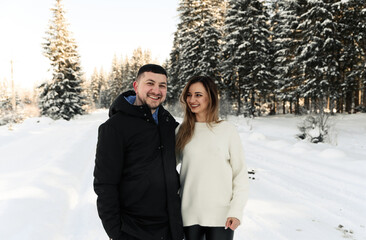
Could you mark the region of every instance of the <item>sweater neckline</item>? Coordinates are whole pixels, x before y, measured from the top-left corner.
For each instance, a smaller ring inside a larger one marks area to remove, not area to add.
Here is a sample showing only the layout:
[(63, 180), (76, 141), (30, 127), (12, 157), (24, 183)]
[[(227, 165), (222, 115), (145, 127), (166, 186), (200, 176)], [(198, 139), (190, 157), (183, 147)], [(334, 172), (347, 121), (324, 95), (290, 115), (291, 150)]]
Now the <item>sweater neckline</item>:
[[(201, 129), (205, 129), (210, 127), (209, 126), (207, 122), (195, 122), (195, 128)], [(213, 127), (217, 126), (219, 123), (213, 123), (212, 126)]]

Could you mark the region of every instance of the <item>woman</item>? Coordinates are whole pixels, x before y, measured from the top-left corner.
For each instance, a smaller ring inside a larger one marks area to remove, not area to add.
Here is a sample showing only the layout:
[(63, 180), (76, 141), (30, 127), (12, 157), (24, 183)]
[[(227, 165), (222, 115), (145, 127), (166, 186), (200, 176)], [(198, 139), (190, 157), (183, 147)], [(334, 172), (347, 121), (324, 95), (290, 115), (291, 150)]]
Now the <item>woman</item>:
[(218, 91), (213, 79), (203, 76), (196, 76), (189, 80), (182, 93), (180, 99), (185, 108), (185, 115), (176, 137), (176, 144), (178, 160), (182, 163), (180, 173), (183, 222), (186, 240), (232, 240), (235, 230), (242, 220), (242, 215), (248, 194), (248, 175), (244, 159), (244, 155), (240, 138), (235, 127), (231, 124), (218, 118)]

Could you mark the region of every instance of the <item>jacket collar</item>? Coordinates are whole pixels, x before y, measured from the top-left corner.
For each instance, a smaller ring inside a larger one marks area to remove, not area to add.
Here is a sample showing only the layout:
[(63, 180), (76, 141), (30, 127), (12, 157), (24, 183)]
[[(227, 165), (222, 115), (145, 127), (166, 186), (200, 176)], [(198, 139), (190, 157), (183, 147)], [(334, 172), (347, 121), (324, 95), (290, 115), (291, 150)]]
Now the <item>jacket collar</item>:
[[(146, 119), (149, 118), (155, 121), (155, 120), (152, 115), (150, 109), (146, 104), (138, 106), (131, 104), (127, 99), (131, 99), (132, 102), (132, 98), (136, 96), (136, 93), (132, 90), (125, 92), (118, 96), (111, 105), (109, 111), (109, 117), (110, 117), (119, 112), (121, 112), (125, 114), (137, 117)], [(159, 112), (157, 109), (156, 113), (156, 117), (155, 115), (156, 120), (160, 118), (159, 116), (164, 115), (166, 111), (160, 104), (159, 108)]]

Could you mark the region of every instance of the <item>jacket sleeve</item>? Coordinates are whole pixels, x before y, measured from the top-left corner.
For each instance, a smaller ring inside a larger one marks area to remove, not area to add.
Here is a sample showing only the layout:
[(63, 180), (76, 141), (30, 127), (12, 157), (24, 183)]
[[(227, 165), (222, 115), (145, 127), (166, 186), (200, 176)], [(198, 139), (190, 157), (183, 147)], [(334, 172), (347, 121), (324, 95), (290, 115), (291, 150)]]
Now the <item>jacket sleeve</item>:
[[(178, 153), (175, 149), (176, 156), (175, 154), (176, 158), (176, 164), (177, 170), (179, 170), (178, 172), (180, 172), (180, 165), (178, 168), (178, 166), (180, 163), (181, 165), (182, 155), (179, 151)], [(179, 129), (181, 125), (177, 125), (177, 127), (175, 129), (175, 136), (177, 136)]]
[(105, 123), (99, 127), (98, 134), (98, 140), (96, 154), (94, 173), (94, 190), (97, 195), (97, 209), (104, 228), (109, 237), (114, 240), (121, 239), (121, 223), (119, 193), (119, 186), (122, 174), (123, 160), (123, 148), (122, 141), (119, 139), (117, 131), (113, 127)]
[(230, 209), (226, 217), (234, 217), (238, 219), (242, 222), (243, 211), (246, 204), (248, 198), (249, 184), (249, 179), (247, 169), (245, 162), (244, 152), (241, 139), (237, 131), (235, 126), (232, 126), (231, 136), (229, 142), (230, 162), (232, 169), (233, 178), (232, 187), (232, 199), (230, 205)]

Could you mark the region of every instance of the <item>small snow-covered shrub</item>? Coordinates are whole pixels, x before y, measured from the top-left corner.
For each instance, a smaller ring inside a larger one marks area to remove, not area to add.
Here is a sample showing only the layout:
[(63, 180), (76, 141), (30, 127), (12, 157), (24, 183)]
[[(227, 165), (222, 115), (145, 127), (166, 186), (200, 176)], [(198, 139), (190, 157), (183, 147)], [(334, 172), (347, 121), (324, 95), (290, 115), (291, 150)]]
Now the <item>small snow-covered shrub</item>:
[(16, 111), (13, 111), (13, 108), (10, 97), (6, 97), (2, 96), (0, 98), (0, 126), (5, 125), (9, 123), (18, 123), (22, 121), (24, 119), (24, 115), (22, 110), (24, 106), (19, 102), (21, 101), (17, 99), (16, 104), (17, 106)]
[(2, 113), (0, 115), (0, 126), (5, 125), (11, 123), (19, 123), (23, 121), (24, 119), (24, 114), (20, 111), (19, 111), (15, 113), (10, 112)]
[(249, 118), (248, 117), (252, 118), (258, 116), (257, 109), (257, 107), (255, 106), (253, 107), (250, 102), (246, 102), (245, 104), (244, 102), (243, 110), (243, 114), (245, 118)]
[(330, 114), (325, 112), (321, 113), (318, 113), (314, 115), (310, 115), (306, 116), (304, 120), (299, 124), (298, 129), (300, 130), (300, 134), (296, 136), (301, 139), (305, 139), (313, 143), (326, 142), (334, 142), (332, 141), (334, 140), (329, 137), (333, 134), (330, 134), (333, 123), (330, 120)]

